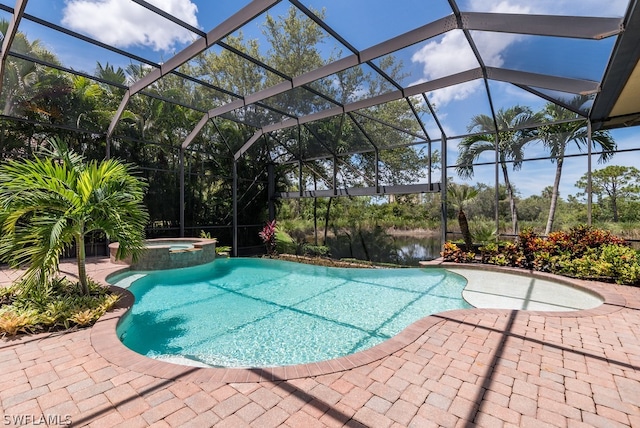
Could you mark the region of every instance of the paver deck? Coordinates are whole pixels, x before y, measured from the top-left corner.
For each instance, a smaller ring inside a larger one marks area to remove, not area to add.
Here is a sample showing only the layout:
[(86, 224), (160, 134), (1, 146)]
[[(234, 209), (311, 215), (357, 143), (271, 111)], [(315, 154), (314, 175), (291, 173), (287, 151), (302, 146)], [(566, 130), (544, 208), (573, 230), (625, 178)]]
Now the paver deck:
[[(449, 311), (422, 319), (393, 339), (360, 354), (319, 364), (272, 369), (207, 369), (174, 365), (147, 359), (124, 348), (115, 335), (115, 324), (126, 309), (118, 309), (104, 316), (94, 327), (63, 334), (43, 334), (0, 341), (0, 421), (5, 425), (57, 426), (70, 423), (74, 426), (109, 427), (117, 426), (198, 427), (216, 426), (293, 427), (349, 426), (386, 427), (550, 426), (595, 427), (640, 426), (640, 288), (580, 282), (605, 296), (605, 302), (596, 308), (574, 312), (554, 312), (477, 309)], [(107, 259), (95, 259), (87, 266), (91, 275), (99, 281), (119, 266), (111, 265)], [(0, 283), (10, 281), (16, 273), (0, 271)], [(73, 274), (74, 265), (64, 263), (62, 269)]]

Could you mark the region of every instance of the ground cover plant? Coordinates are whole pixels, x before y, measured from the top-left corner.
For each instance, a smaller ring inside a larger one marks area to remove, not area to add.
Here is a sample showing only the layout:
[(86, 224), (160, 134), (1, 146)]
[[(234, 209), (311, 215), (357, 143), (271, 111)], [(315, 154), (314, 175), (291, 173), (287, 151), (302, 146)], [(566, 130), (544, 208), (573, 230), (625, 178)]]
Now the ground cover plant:
[(460, 263), (470, 263), (474, 262), (523, 268), (532, 270), (552, 273), (577, 278), (598, 280), (630, 285), (640, 285), (640, 254), (629, 246), (623, 239), (614, 235), (609, 231), (582, 225), (566, 231), (551, 232), (546, 239), (529, 229), (522, 231), (514, 243), (492, 243), (479, 247), (479, 254), (469, 251), (463, 251), (456, 243), (446, 242), (442, 254), (444, 260)]
[(0, 337), (14, 336), (20, 333), (32, 333), (65, 330), (92, 325), (117, 302), (119, 295), (110, 292), (108, 288), (89, 280), (89, 295), (82, 295), (79, 283), (65, 278), (54, 278), (50, 283), (37, 287), (27, 287), (23, 282), (19, 282), (9, 287), (0, 288)]

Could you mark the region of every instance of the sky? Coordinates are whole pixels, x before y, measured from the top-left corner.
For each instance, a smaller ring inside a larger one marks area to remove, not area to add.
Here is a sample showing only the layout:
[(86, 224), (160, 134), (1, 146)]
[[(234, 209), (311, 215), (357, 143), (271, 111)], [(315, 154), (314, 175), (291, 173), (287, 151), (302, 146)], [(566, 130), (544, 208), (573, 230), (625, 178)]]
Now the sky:
[[(198, 35), (146, 10), (130, 0), (29, 0), (26, 12), (132, 53), (162, 63), (197, 39)], [(476, 41), (486, 65), (583, 79), (600, 80), (616, 39), (611, 37), (600, 40), (579, 40), (474, 31), (472, 35)], [(325, 21), (359, 51), (423, 25), (430, 21), (450, 15), (451, 11), (447, 0), (399, 0), (392, 2), (377, 0), (301, 0), (308, 8), (324, 11)], [(462, 32), (455, 30), (394, 53), (408, 74), (402, 81), (402, 85), (412, 85), (478, 67), (478, 63)], [(608, 0), (605, 8), (601, 0), (458, 0), (461, 11), (619, 17), (625, 14), (629, 0)], [(464, 135), (473, 115), (490, 113), (487, 92), (482, 81), (478, 80), (438, 90), (427, 95), (434, 106), (448, 136)], [(22, 22), (20, 29), (31, 39), (38, 39), (68, 67), (92, 73), (97, 63), (127, 67), (129, 59), (30, 22)], [(247, 4), (249, 0), (146, 0), (151, 4), (177, 17), (195, 28), (207, 32)], [(513, 173), (513, 181), (523, 197), (536, 194), (552, 182), (555, 165), (548, 160), (525, 163), (521, 171)], [(538, 111), (547, 101), (512, 85), (492, 81), (489, 86), (496, 110), (520, 104)], [(586, 170), (586, 160), (571, 160), (565, 169), (560, 191), (563, 198), (578, 191), (573, 185)], [(619, 129), (611, 132), (621, 148), (636, 147), (640, 129)], [(263, 15), (241, 29), (246, 39), (253, 38), (263, 41), (260, 24), (265, 21)], [(640, 155), (626, 153), (614, 156), (610, 164), (636, 166)], [(493, 182), (493, 167), (478, 167), (471, 182)], [(322, 49), (327, 57), (342, 48), (344, 55), (349, 54), (338, 42), (329, 40)], [(432, 118), (423, 117), (429, 134), (439, 139), (440, 132)], [(282, 1), (270, 11), (271, 15), (285, 15), (290, 5), (289, 1)], [(457, 156), (453, 139), (448, 160), (454, 161)], [(0, 0), (2, 4), (13, 7), (13, 0)], [(532, 147), (531, 154), (541, 150)], [(594, 169), (602, 167), (594, 161)]]

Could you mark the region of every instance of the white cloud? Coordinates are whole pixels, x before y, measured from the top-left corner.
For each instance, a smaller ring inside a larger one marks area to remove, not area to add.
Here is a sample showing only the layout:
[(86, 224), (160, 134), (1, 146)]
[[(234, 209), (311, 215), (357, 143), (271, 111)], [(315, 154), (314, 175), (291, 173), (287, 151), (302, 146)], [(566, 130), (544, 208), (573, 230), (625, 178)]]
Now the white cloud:
[(629, 2), (628, 0), (608, 0), (604, 8), (602, 0), (582, 0), (578, 2), (573, 0), (466, 0), (460, 3), (461, 9), (474, 11), (510, 13), (526, 13), (581, 16), (591, 16), (620, 17), (624, 15)]
[[(545, 0), (534, 2), (526, 1), (527, 5), (525, 6), (518, 5), (518, 0), (492, 0), (472, 0), (468, 2), (468, 6), (471, 11), (486, 11), (494, 13), (517, 13), (521, 14), (526, 13), (532, 13), (531, 8), (533, 3), (537, 3), (539, 5), (545, 2)], [(553, 0), (556, 2), (559, 0)]]
[[(412, 61), (422, 63), (423, 67), (423, 81), (427, 81), (479, 67), (478, 63), (462, 31), (451, 31), (443, 36), (440, 41), (433, 41), (426, 44), (412, 56)], [(473, 36), (482, 56), (486, 66), (501, 67), (504, 62), (502, 53), (505, 49), (518, 40), (519, 36), (508, 34), (481, 32), (474, 32)], [(440, 89), (431, 93), (430, 97), (437, 106), (441, 107), (453, 100), (463, 100), (467, 98), (482, 86), (478, 80)]]
[(426, 80), (433, 80), (448, 75), (478, 67), (478, 63), (462, 31), (454, 30), (447, 33), (438, 41), (432, 41), (424, 45), (424, 46), (412, 55), (411, 61), (423, 64), (423, 70)]
[[(67, 0), (63, 13), (62, 23), (72, 29), (90, 36), (105, 43), (118, 47), (124, 48), (132, 46), (140, 46), (149, 47), (157, 51), (168, 51), (174, 49), (177, 44), (190, 43), (195, 37), (193, 33), (177, 25), (129, 0)], [(148, 0), (155, 6), (171, 14), (197, 28), (197, 6), (189, 0)]]
[(432, 92), (428, 94), (429, 99), (432, 103), (435, 109), (438, 109), (443, 107), (452, 101), (461, 101), (469, 97), (482, 87), (482, 83), (478, 80), (467, 82), (454, 86), (446, 87)]
[[(432, 80), (448, 75), (479, 67), (479, 64), (463, 32), (459, 30), (453, 30), (441, 37), (439, 41), (432, 41), (426, 44), (412, 56), (412, 61), (423, 64), (423, 80)], [(474, 31), (471, 34), (486, 66), (501, 67), (505, 61), (502, 54), (507, 48), (519, 40), (521, 36), (510, 34)], [(432, 93), (434, 103), (441, 107), (453, 100), (465, 100), (481, 87), (480, 82), (476, 81), (441, 89)], [(489, 4), (485, 1), (482, 9), (497, 13), (529, 13), (529, 8), (512, 4), (508, 1), (495, 1)]]

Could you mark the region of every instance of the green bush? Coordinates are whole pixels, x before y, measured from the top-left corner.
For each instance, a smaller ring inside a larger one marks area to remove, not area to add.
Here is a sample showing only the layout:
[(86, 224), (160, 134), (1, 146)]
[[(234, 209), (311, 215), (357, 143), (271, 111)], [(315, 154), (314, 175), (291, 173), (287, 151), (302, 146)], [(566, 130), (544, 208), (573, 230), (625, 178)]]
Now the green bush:
[(615, 244), (610, 245), (605, 245), (601, 247), (600, 260), (610, 265), (610, 276), (614, 278), (619, 284), (637, 284), (640, 279), (640, 256), (638, 252), (629, 247)]
[[(491, 243), (480, 248), (482, 263), (531, 269), (584, 279), (592, 279), (616, 282), (620, 284), (635, 285), (640, 284), (640, 254), (628, 246), (625, 241), (608, 231), (586, 226), (579, 226), (566, 231), (551, 233), (547, 239), (542, 238), (530, 229), (523, 230), (519, 235), (516, 243), (508, 243), (500, 245)], [(462, 263), (474, 261), (473, 253), (463, 253), (455, 243), (447, 242), (442, 253), (443, 258), (447, 261)]]
[(297, 246), (293, 238), (288, 233), (280, 229), (276, 231), (275, 239), (276, 247), (276, 252), (279, 254), (296, 254), (296, 250)]
[(218, 255), (226, 255), (230, 253), (232, 249), (232, 247), (230, 246), (216, 246), (215, 251), (217, 256)]
[(449, 261), (459, 263), (469, 263), (475, 261), (475, 253), (471, 252), (465, 252), (460, 249), (455, 243), (450, 242), (446, 242), (444, 245), (443, 252), (442, 250), (441, 255), (445, 261)]
[(307, 256), (318, 257), (330, 257), (330, 251), (329, 247), (325, 246), (317, 245), (305, 244), (303, 247), (303, 254)]
[(616, 282), (620, 284), (637, 284), (640, 280), (640, 257), (636, 251), (627, 246), (615, 244), (609, 244), (596, 249), (592, 249), (579, 258), (568, 260), (561, 264), (561, 271), (566, 274), (579, 278), (592, 279), (608, 279)]

